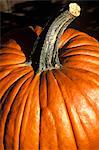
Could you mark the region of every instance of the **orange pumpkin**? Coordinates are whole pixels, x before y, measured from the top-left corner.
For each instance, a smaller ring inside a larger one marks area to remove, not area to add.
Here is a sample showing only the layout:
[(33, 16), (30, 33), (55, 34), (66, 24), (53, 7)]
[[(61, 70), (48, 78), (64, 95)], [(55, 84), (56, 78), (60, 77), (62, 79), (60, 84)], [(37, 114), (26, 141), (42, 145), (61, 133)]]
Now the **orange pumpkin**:
[[(35, 76), (32, 65), (26, 62), (26, 58), (22, 49), (16, 41), (12, 40), (8, 41), (3, 47), (0, 51), (0, 118), (0, 150), (40, 150), (78, 150), (99, 150), (99, 42), (95, 39), (86, 34), (81, 32), (74, 29), (69, 29), (65, 30), (60, 39), (57, 48), (57, 43), (55, 38), (56, 28), (51, 40), (55, 39), (53, 47), (53, 41), (50, 41), (50, 39), (46, 38), (41, 52), (40, 63), (38, 72)], [(57, 49), (59, 49), (59, 56), (57, 53)], [(69, 12), (65, 13), (70, 16)], [(49, 54), (48, 50), (52, 50)], [(57, 36), (60, 37), (61, 33)]]

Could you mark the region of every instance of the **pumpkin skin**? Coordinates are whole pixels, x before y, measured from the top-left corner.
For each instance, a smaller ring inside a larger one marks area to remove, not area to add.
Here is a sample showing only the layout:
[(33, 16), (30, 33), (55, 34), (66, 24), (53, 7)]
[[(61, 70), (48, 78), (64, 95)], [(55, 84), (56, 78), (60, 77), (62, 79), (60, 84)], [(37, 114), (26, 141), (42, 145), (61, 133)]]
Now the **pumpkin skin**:
[(84, 33), (78, 31), (74, 29), (67, 29), (63, 34), (60, 40), (59, 47), (59, 57), (62, 65), (62, 69), (56, 69), (44, 71), (35, 75), (32, 66), (26, 63), (26, 59), (24, 54), (21, 50), (21, 48), (15, 41), (11, 40), (0, 51), (0, 80), (0, 99), (1, 97), (0, 106), (0, 146), (1, 150), (20, 150), (39, 150), (37, 149), (46, 150), (88, 150), (99, 150), (99, 44), (97, 40)]

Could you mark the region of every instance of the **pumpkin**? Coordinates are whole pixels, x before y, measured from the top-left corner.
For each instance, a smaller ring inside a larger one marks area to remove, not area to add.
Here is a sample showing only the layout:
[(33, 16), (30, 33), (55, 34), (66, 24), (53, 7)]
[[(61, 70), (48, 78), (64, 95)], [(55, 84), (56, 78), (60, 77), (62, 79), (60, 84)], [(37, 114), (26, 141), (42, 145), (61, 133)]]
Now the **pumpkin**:
[(57, 17), (50, 27), (46, 36), (42, 49), (40, 59), (39, 68), (37, 72), (35, 72), (31, 64), (26, 61), (26, 56), (22, 48), (14, 39), (10, 40), (3, 45), (3, 48), (0, 49), (0, 150), (39, 150), (37, 149), (45, 150), (98, 150), (99, 148), (99, 42), (95, 39), (85, 33), (76, 30), (71, 28), (65, 29), (70, 22), (77, 16), (80, 10), (78, 6), (72, 4), (71, 7), (76, 8), (73, 6), (76, 6), (77, 10), (73, 12), (77, 15), (73, 15), (69, 10)]

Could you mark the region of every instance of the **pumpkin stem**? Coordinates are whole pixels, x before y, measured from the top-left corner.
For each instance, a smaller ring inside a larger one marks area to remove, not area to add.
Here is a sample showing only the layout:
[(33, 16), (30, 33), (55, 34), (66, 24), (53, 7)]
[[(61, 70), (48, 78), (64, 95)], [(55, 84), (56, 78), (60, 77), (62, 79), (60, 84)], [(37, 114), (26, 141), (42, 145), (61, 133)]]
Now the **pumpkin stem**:
[(67, 10), (59, 15), (53, 22), (49, 28), (49, 29), (46, 35), (43, 46), (41, 52), (40, 58), (39, 69), (40, 72), (45, 70), (49, 70), (57, 68), (60, 68), (61, 66), (58, 55), (58, 49), (59, 51), (58, 45), (60, 38), (64, 31), (67, 27), (76, 17), (80, 15), (80, 8), (78, 4), (74, 3), (70, 3), (69, 6), (69, 10)]

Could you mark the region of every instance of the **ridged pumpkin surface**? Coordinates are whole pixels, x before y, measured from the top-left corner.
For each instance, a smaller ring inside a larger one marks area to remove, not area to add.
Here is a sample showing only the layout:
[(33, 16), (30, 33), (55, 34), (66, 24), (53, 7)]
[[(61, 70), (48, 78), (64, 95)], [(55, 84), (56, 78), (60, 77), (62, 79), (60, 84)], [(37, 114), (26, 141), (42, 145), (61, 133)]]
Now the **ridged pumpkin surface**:
[(25, 56), (20, 47), (14, 40), (11, 40), (3, 46), (0, 50), (0, 150), (40, 150), (99, 150), (99, 43), (93, 38), (84, 33), (78, 31), (74, 29), (67, 29), (63, 34), (60, 41), (59, 46), (59, 56), (61, 63), (63, 67), (60, 69), (55, 69), (47, 71), (34, 75), (34, 72), (32, 66), (27, 64)]

